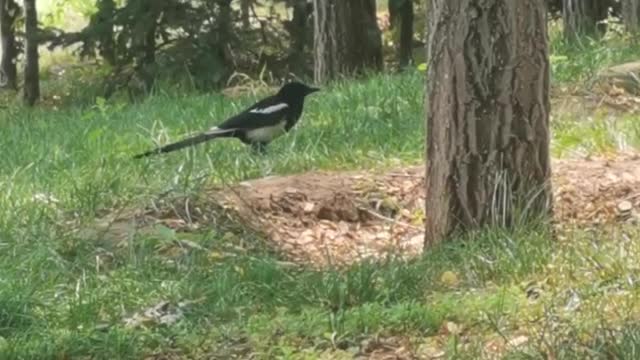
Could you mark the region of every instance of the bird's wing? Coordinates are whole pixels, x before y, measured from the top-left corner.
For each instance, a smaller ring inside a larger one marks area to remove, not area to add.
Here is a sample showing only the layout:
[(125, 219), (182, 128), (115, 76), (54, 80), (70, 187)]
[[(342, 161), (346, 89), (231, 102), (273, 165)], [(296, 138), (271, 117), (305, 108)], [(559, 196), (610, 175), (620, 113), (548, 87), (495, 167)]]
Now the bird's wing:
[(290, 109), (288, 104), (279, 100), (274, 97), (269, 97), (257, 103), (236, 116), (230, 118), (226, 121), (215, 128), (219, 130), (249, 130), (277, 125), (279, 123), (286, 120), (287, 114)]

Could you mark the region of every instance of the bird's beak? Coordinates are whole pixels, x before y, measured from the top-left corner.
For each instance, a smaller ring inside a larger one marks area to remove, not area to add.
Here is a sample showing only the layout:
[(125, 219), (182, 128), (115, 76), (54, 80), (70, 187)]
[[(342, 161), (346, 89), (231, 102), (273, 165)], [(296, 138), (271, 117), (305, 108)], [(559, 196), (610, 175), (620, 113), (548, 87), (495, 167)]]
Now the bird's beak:
[(310, 87), (308, 91), (308, 95), (309, 94), (320, 91), (322, 89), (314, 87)]

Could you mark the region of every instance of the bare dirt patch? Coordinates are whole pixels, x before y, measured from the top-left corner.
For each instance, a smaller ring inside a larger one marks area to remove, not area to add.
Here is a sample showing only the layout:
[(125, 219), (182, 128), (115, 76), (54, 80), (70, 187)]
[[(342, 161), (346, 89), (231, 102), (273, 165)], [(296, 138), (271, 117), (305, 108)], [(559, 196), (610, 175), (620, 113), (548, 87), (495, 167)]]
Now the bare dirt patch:
[(340, 265), (393, 252), (403, 256), (410, 256), (422, 251), (422, 225), (424, 209), (424, 177), (422, 168), (410, 168), (384, 174), (356, 173), (339, 173), (317, 172), (283, 177), (262, 179), (240, 184), (232, 189), (212, 193), (215, 199), (237, 213), (250, 224), (261, 229), (278, 249), (297, 262), (322, 265)]
[(554, 161), (553, 171), (554, 203), (555, 216), (562, 224), (573, 224), (586, 225), (603, 224), (621, 221), (637, 221), (640, 209), (640, 158), (636, 155), (626, 155), (614, 159), (568, 160), (560, 160)]
[[(411, 167), (379, 173), (364, 172), (313, 172), (288, 176), (264, 178), (237, 184), (226, 188), (212, 189), (195, 200), (183, 199), (176, 203), (130, 212), (123, 212), (121, 216), (109, 216), (110, 228), (119, 229), (124, 222), (125, 228), (140, 232), (160, 223), (177, 231), (192, 231), (204, 227), (218, 227), (221, 213), (242, 227), (264, 234), (270, 247), (282, 254), (291, 261), (308, 266), (346, 265), (367, 258), (380, 258), (389, 255), (411, 257), (422, 252), (424, 211), (424, 167)], [(554, 209), (557, 222), (564, 225), (590, 226), (628, 221), (638, 221), (640, 209), (640, 157), (633, 155), (621, 155), (613, 158), (558, 160), (553, 162)]]
[[(241, 184), (228, 191), (214, 193), (215, 197), (266, 233), (274, 246), (296, 261), (307, 264), (334, 265), (349, 263), (369, 257), (379, 257), (390, 254), (411, 256), (422, 252), (422, 224), (424, 216), (424, 167), (412, 167), (380, 174), (361, 173), (310, 173), (274, 178), (262, 179)], [(628, 155), (612, 159), (554, 160), (553, 175), (556, 221), (565, 224), (593, 225), (622, 221), (637, 220), (637, 212), (640, 208), (640, 158)]]

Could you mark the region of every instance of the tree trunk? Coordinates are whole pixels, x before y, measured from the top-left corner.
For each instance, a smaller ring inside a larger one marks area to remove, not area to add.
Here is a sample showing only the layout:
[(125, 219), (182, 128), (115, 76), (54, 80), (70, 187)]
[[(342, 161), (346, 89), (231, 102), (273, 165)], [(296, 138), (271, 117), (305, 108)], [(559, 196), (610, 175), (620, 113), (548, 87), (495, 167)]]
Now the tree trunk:
[(430, 0), (427, 7), (429, 23), (428, 29), (427, 119), (426, 228), (425, 245), (429, 246), (440, 242), (456, 230), (467, 230), (491, 224), (507, 226), (517, 221), (515, 210), (527, 210), (526, 214), (549, 216), (551, 199), (549, 140), (549, 68), (546, 11), (544, 0), (487, 0), (480, 2), (469, 0)]
[(622, 8), (623, 20), (626, 27), (629, 31), (635, 34), (640, 33), (640, 0), (622, 0)]
[(367, 69), (380, 70), (382, 66), (382, 49), (381, 32), (377, 25), (375, 0), (313, 0), (314, 8), (314, 38), (315, 54), (314, 75), (316, 82), (323, 83), (344, 75), (358, 74)]
[(389, 0), (389, 10), (391, 25), (399, 34), (398, 51), (398, 61), (401, 68), (408, 66), (412, 63), (413, 41), (413, 37), (414, 7), (413, 0)]
[(250, 27), (250, 18), (251, 0), (240, 0), (241, 16), (242, 26), (244, 30), (248, 30)]
[(24, 0), (25, 20), (25, 35), (26, 39), (25, 52), (24, 87), (24, 101), (29, 106), (33, 106), (40, 97), (39, 76), (39, 55), (38, 51), (39, 41), (37, 12), (36, 7), (35, 0)]
[(313, 10), (308, 4), (306, 0), (294, 0), (291, 4), (293, 11), (293, 15), (291, 21), (285, 22), (285, 27), (291, 39), (291, 44), (288, 62), (292, 72), (299, 75), (304, 74), (306, 69), (305, 62), (305, 51), (308, 37), (310, 36), (308, 21), (309, 17)]
[(234, 35), (233, 22), (233, 11), (231, 6), (232, 0), (219, 0), (218, 3), (220, 9), (218, 21), (219, 25), (219, 46), (221, 58), (225, 64), (231, 64), (233, 55), (228, 50), (233, 40)]
[(414, 5), (412, 0), (404, 0), (402, 7), (400, 9), (401, 18), (400, 19), (401, 23), (400, 30), (400, 38), (399, 65), (402, 67), (409, 65), (413, 62), (412, 56), (413, 48), (413, 33), (414, 11)]
[(116, 59), (114, 35), (113, 17), (116, 9), (116, 5), (114, 0), (100, 0), (98, 3), (98, 11), (96, 15), (96, 20), (99, 25), (100, 23), (99, 52), (100, 56), (104, 59), (106, 63), (112, 66), (116, 65)]
[(15, 32), (15, 21), (18, 15), (19, 11), (18, 5), (12, 0), (0, 0), (0, 48), (2, 55), (0, 62), (0, 88), (17, 89), (17, 50)]
[(220, 23), (219, 27), (221, 32), (221, 37), (223, 41), (225, 47), (229, 43), (232, 36), (233, 30), (233, 24), (232, 13), (231, 0), (218, 0), (218, 5), (220, 10), (218, 22)]
[(608, 8), (612, 5), (611, 0), (563, 0), (563, 12), (564, 34), (566, 39), (570, 41), (578, 40), (582, 36), (601, 36), (606, 30), (606, 25), (598, 22), (606, 19), (608, 15)]
[(135, 24), (133, 41), (135, 50), (135, 72), (138, 79), (141, 83), (143, 92), (146, 94), (150, 93), (155, 82), (156, 72), (156, 34), (158, 18), (163, 10), (163, 4), (154, 2), (156, 0), (143, 0), (141, 13), (146, 13), (147, 15)]

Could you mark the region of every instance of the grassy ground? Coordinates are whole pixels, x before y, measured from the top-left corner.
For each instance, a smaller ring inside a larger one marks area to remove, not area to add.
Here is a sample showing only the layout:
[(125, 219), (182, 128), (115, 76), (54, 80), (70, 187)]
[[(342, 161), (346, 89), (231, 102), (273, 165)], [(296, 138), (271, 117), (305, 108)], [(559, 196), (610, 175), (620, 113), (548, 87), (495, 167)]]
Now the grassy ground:
[[(133, 162), (129, 156), (154, 145), (206, 127), (230, 115), (261, 94), (230, 100), (218, 95), (183, 95), (161, 91), (140, 105), (99, 101), (56, 109), (49, 106), (29, 110), (13, 105), (0, 114), (0, 359), (47, 359), (234, 358), (284, 359), (349, 358), (363, 347), (384, 350), (383, 341), (409, 341), (419, 354), (475, 359), (490, 345), (503, 350), (502, 341), (525, 336), (529, 341), (507, 357), (573, 359), (591, 357), (636, 359), (640, 350), (639, 300), (640, 229), (632, 226), (597, 230), (569, 230), (555, 243), (542, 227), (533, 226), (510, 232), (487, 230), (438, 248), (418, 260), (358, 265), (346, 271), (313, 271), (291, 267), (260, 248), (257, 236), (223, 223), (186, 234), (159, 227), (152, 234), (132, 236), (123, 247), (115, 248), (98, 233), (88, 236), (75, 231), (103, 214), (131, 206), (143, 207), (164, 194), (194, 194), (204, 185), (317, 169), (377, 168), (423, 162), (423, 76), (418, 72), (336, 84), (310, 99), (301, 125), (294, 133), (276, 142), (266, 158), (255, 159), (240, 143), (223, 140), (167, 156)], [(640, 123), (635, 115), (602, 112), (587, 118), (575, 112), (555, 112), (553, 126), (553, 152), (558, 158), (579, 153), (601, 153), (640, 146)], [(577, 49), (554, 43), (554, 85), (582, 84), (601, 66), (638, 56), (639, 49), (618, 39)], [(124, 320), (165, 300), (174, 306), (184, 301), (174, 324), (164, 325), (148, 322), (143, 327), (128, 328)], [(188, 251), (173, 251), (176, 239), (200, 245)]]

